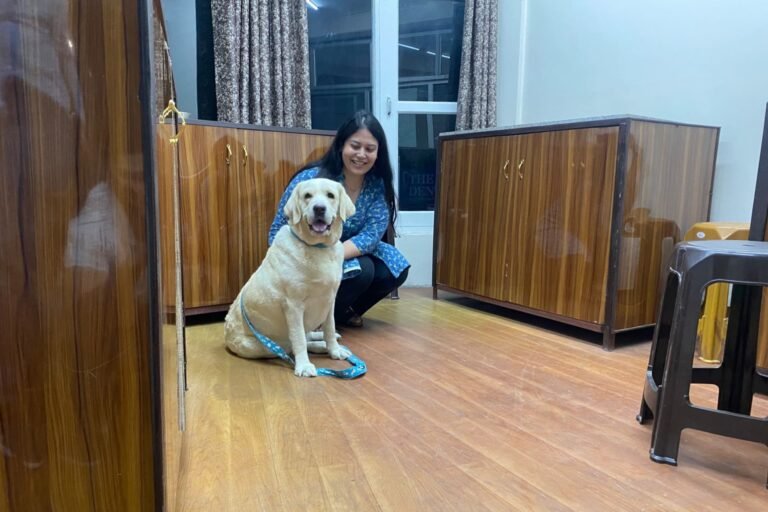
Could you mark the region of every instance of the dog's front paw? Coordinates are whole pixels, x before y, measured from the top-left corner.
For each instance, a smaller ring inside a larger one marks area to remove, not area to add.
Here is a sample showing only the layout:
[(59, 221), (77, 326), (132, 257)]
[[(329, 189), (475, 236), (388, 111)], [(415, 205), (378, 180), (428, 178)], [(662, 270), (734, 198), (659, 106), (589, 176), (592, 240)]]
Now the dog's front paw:
[(310, 363), (299, 364), (297, 363), (294, 370), (295, 375), (301, 377), (317, 377), (317, 372), (316, 368), (314, 364)]
[(330, 357), (334, 359), (341, 360), (347, 359), (351, 355), (351, 351), (343, 347), (339, 346), (334, 349), (330, 350), (329, 353)]

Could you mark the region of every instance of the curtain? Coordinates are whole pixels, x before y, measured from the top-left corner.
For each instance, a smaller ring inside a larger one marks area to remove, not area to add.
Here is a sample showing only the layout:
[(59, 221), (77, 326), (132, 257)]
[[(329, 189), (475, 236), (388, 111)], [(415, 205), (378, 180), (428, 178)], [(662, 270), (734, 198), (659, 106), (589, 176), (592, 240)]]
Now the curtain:
[(466, 0), (457, 108), (456, 130), (476, 129), (494, 126), (496, 122), (496, 70), (497, 48), (497, 0)]
[(155, 112), (153, 117), (157, 117), (167, 106), (170, 99), (175, 99), (175, 89), (173, 80), (170, 56), (168, 49), (164, 15), (160, 0), (153, 0), (153, 25), (154, 39), (153, 43), (154, 61), (155, 89)]
[(305, 0), (211, 0), (212, 9), (217, 110), (219, 120), (240, 123), (307, 128), (311, 126), (308, 44), (308, 26)]

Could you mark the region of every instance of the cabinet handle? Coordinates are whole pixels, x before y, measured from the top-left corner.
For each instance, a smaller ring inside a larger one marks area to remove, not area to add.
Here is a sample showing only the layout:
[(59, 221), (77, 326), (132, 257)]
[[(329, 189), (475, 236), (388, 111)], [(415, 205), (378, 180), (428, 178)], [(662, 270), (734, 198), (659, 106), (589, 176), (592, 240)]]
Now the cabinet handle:
[(523, 174), (521, 171), (525, 161), (525, 158), (522, 158), (517, 166), (518, 170), (519, 179), (523, 179)]
[(232, 152), (230, 144), (226, 144), (226, 158), (225, 156), (226, 165), (229, 167), (231, 163)]
[(509, 174), (507, 173), (507, 169), (510, 162), (510, 161), (511, 160), (507, 159), (503, 167), (502, 171), (506, 180), (509, 180)]
[(248, 153), (247, 149), (245, 145), (242, 146), (242, 147), (244, 163), (243, 167), (245, 168), (247, 167), (248, 159)]

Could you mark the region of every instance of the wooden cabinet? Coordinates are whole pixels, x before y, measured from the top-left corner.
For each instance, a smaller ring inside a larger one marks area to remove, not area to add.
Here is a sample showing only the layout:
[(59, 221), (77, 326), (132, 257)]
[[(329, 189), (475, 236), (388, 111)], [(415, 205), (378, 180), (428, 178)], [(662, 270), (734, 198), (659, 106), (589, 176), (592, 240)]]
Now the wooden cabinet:
[[(181, 249), (184, 307), (185, 315), (226, 310), (250, 275), (255, 271), (266, 253), (269, 229), (282, 193), (290, 178), (306, 162), (320, 158), (330, 144), (333, 136), (332, 132), (242, 126), (225, 123), (190, 123), (183, 130), (178, 145), (179, 190), (181, 223)], [(171, 284), (174, 270), (172, 217), (173, 157), (158, 151), (158, 162), (161, 220), (163, 227), (163, 282)], [(165, 302), (169, 307), (175, 304), (174, 287), (164, 286)], [(157, 132), (162, 136), (170, 127), (164, 126)]]
[(612, 348), (616, 332), (654, 324), (663, 257), (694, 222), (708, 218), (713, 170), (719, 129), (628, 117), (617, 117), (578, 122), (445, 134), (440, 137), (439, 190), (435, 216), (434, 289), (448, 290), (604, 333), (604, 346)]
[(162, 460), (158, 392), (160, 344), (157, 321), (156, 217), (150, 201), (154, 194), (150, 114), (152, 106), (148, 2), (124, 0), (96, 3), (80, 0), (62, 0), (54, 2), (3, 2), (0, 6), (0, 199), (0, 363), (0, 512), (54, 511), (158, 511), (162, 502), (164, 465)]

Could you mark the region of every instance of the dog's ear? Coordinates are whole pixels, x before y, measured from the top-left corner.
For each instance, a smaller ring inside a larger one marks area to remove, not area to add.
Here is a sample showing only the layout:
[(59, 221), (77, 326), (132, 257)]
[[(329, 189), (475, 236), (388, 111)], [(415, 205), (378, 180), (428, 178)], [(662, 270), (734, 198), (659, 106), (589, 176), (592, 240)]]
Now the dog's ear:
[(341, 184), (339, 184), (339, 215), (343, 223), (348, 218), (354, 215), (356, 211), (356, 207), (349, 196), (346, 192)]
[(288, 218), (289, 224), (296, 224), (300, 222), (302, 215), (302, 207), (300, 199), (301, 182), (294, 189), (285, 206), (283, 211), (284, 215)]

